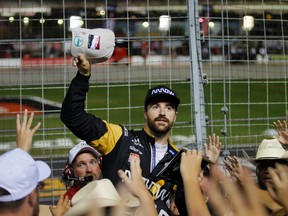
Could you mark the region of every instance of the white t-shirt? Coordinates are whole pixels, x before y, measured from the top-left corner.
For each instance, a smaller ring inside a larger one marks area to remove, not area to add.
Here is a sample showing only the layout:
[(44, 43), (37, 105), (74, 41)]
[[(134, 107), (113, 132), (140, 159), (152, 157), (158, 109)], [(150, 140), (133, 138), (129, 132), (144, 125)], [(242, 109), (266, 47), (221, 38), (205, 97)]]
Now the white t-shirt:
[(154, 162), (156, 162), (155, 166), (157, 165), (160, 160), (162, 160), (162, 159), (167, 151), (168, 149), (168, 144), (162, 145), (164, 144), (155, 143), (155, 157), (156, 161)]

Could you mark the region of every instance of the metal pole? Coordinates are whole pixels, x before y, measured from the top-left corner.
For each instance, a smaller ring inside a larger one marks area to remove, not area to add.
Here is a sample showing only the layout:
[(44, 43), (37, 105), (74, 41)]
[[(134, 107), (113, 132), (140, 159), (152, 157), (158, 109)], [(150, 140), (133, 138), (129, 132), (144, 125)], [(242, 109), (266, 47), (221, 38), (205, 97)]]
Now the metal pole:
[(203, 149), (203, 145), (206, 141), (206, 133), (205, 110), (204, 94), (203, 85), (203, 81), (201, 59), (201, 55), (200, 32), (199, 21), (198, 0), (188, 0), (188, 11), (189, 33), (190, 39), (189, 43), (190, 55), (190, 76), (191, 80), (190, 84), (190, 88), (192, 92), (191, 95), (191, 101), (193, 102), (193, 106), (191, 106), (191, 114), (194, 118), (194, 125), (196, 141), (198, 149), (201, 150)]

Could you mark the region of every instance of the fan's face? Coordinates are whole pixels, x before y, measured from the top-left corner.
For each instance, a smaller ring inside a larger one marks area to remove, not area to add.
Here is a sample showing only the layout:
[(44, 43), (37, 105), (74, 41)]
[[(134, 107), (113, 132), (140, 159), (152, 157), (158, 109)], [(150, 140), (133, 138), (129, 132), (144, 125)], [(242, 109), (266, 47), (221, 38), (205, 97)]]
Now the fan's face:
[(83, 153), (79, 155), (78, 155), (75, 160), (73, 165), (74, 173), (75, 177), (80, 177), (93, 176), (93, 180), (96, 180), (100, 178), (101, 171), (100, 169), (99, 162), (92, 153)]

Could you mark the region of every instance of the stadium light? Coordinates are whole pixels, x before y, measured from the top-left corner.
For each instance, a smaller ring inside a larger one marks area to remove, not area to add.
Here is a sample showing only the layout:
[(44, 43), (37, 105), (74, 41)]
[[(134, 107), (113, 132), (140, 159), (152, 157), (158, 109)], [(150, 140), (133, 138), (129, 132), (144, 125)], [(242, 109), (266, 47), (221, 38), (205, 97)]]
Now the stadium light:
[(142, 25), (144, 28), (148, 28), (149, 26), (149, 22), (146, 21), (142, 23)]
[(212, 22), (208, 22), (210, 23), (208, 24), (210, 28), (214, 28), (215, 24), (215, 23), (211, 21)]
[(243, 27), (242, 25), (243, 30), (247, 31), (251, 31), (253, 29), (254, 25), (254, 17), (252, 16), (244, 16), (243, 19)]
[(81, 17), (79, 16), (71, 16), (70, 19), (70, 29), (76, 28), (80, 28), (83, 24), (84, 23)]
[(38, 21), (42, 24), (44, 24), (45, 23), (45, 19), (43, 18), (42, 18)]
[(159, 30), (162, 31), (168, 31), (170, 29), (171, 25), (171, 16), (167, 15), (161, 15), (159, 18)]
[(29, 23), (29, 18), (28, 17), (24, 17), (23, 19), (23, 23), (26, 25), (30, 24)]
[(58, 19), (58, 22), (57, 20), (58, 25), (62, 25), (64, 23), (63, 19)]
[(106, 13), (104, 9), (101, 9), (99, 13), (100, 13), (101, 16), (105, 16)]
[(10, 23), (14, 22), (15, 19), (12, 15), (10, 18), (9, 16), (9, 21)]

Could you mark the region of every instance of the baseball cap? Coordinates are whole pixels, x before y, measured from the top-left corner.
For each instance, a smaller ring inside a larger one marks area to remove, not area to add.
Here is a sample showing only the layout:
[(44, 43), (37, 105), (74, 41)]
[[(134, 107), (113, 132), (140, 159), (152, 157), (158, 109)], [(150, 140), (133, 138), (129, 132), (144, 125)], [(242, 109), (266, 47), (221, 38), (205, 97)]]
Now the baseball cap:
[(124, 199), (121, 197), (112, 183), (109, 179), (103, 178), (105, 179), (97, 180), (93, 181), (82, 188), (74, 195), (71, 201), (72, 203), (72, 208), (69, 209), (65, 215), (66, 216), (76, 216), (85, 214), (89, 209), (92, 206), (97, 208), (110, 207), (124, 205), (131, 208), (140, 206), (139, 199), (134, 196), (130, 193), (129, 199)]
[(23, 150), (19, 148), (14, 149), (2, 154), (0, 157), (0, 166), (1, 174), (0, 183), (0, 187), (6, 190), (10, 195), (0, 195), (0, 202), (6, 202), (15, 201), (23, 198), (28, 195), (36, 188), (38, 183), (48, 178), (51, 174), (51, 170), (49, 166), (45, 162), (41, 161), (35, 161), (30, 154)]
[(255, 161), (266, 160), (272, 160), (279, 159), (288, 160), (288, 152), (283, 148), (281, 143), (277, 140), (279, 139), (263, 139), (258, 148), (255, 158), (249, 158), (248, 160), (253, 163), (257, 162)]
[(84, 141), (81, 142), (72, 148), (69, 153), (69, 162), (71, 165), (73, 161), (76, 157), (78, 155), (83, 152), (90, 152), (95, 155), (96, 159), (97, 158), (100, 156), (99, 152), (97, 152), (94, 148), (89, 145)]
[(114, 51), (115, 43), (115, 37), (114, 32), (108, 29), (100, 28), (93, 29), (79, 28), (73, 28), (72, 31), (72, 38), (71, 53), (75, 58), (79, 54), (83, 54), (86, 58), (90, 60), (91, 63), (99, 63), (108, 60), (112, 55)]
[(176, 92), (175, 92), (169, 88), (165, 86), (159, 86), (152, 88), (148, 90), (145, 100), (145, 108), (151, 101), (155, 100), (168, 101), (175, 105), (176, 109), (177, 108), (180, 102), (180, 99), (177, 97)]

